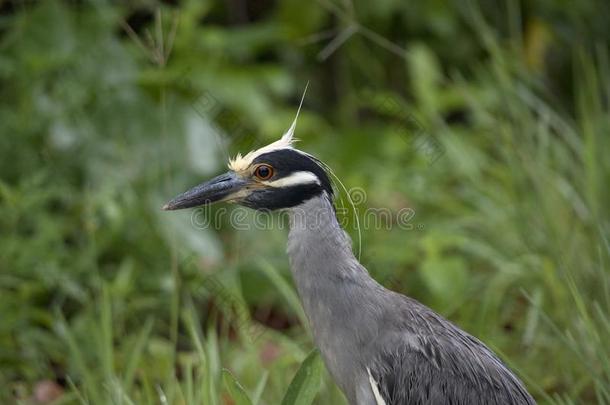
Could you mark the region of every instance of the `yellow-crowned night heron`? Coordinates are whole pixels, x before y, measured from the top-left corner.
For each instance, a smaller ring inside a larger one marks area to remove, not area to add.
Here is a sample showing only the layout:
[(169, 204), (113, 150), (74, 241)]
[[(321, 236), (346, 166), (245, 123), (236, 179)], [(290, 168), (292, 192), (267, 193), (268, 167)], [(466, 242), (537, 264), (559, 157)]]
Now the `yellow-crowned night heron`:
[(293, 135), (297, 118), (280, 140), (243, 156), (239, 155), (229, 163), (229, 171), (180, 195), (164, 206), (165, 210), (175, 210), (223, 201), (233, 202), (258, 210), (288, 209), (291, 215), (287, 250), (294, 279), (317, 346), (329, 371), (351, 404), (365, 405), (396, 404), (486, 404), (536, 404), (521, 382), (487, 346), (417, 301), (387, 289), (375, 281), (353, 255), (350, 239), (339, 225), (333, 206), (333, 190), (325, 165), (311, 155), (293, 147)]

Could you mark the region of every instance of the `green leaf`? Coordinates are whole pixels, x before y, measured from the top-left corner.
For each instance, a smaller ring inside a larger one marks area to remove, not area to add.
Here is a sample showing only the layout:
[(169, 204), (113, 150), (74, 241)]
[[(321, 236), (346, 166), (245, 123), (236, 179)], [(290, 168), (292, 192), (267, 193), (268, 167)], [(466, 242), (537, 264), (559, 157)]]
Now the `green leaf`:
[(303, 310), (298, 296), (296, 292), (289, 282), (284, 279), (277, 269), (266, 261), (262, 260), (259, 263), (259, 268), (270, 280), (274, 284), (276, 288), (286, 301), (290, 307), (298, 317), (303, 326), (307, 326), (308, 324), (307, 318)]
[(235, 401), (236, 405), (252, 405), (252, 402), (242, 386), (228, 369), (222, 369), (223, 380), (223, 384), (225, 388), (229, 393), (232, 399)]
[(257, 385), (257, 386), (253, 394), (252, 402), (256, 405), (260, 402), (263, 391), (265, 389), (266, 385), (269, 375), (269, 371), (265, 370)]
[(317, 349), (314, 349), (303, 362), (292, 381), (282, 401), (282, 405), (308, 405), (312, 403), (320, 388), (321, 384), (322, 362)]

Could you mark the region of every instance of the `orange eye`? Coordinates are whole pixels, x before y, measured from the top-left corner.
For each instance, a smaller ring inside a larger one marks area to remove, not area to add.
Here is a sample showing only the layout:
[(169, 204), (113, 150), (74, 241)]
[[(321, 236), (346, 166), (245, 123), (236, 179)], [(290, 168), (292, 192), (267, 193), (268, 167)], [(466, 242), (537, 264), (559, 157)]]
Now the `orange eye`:
[(270, 165), (262, 164), (264, 165), (259, 165), (255, 170), (254, 175), (258, 178), (262, 180), (266, 180), (270, 179), (273, 175), (273, 169)]

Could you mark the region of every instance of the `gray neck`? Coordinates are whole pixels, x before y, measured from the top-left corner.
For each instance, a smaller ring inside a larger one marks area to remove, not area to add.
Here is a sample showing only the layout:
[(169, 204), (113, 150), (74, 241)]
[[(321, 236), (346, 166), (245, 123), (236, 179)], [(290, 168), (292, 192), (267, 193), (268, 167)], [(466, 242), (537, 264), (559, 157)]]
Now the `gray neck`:
[(366, 270), (355, 257), (352, 251), (350, 238), (338, 223), (332, 204), (327, 195), (323, 195), (313, 198), (292, 209), (290, 213), (290, 228), (287, 251), (294, 280), (305, 311), (310, 321), (315, 338), (317, 328), (327, 323), (332, 323), (327, 327), (336, 327), (335, 323), (345, 319), (345, 312), (353, 312), (355, 304), (359, 306), (364, 302), (368, 302), (382, 287), (371, 278)]
[(368, 277), (366, 270), (359, 264), (352, 251), (351, 241), (348, 235), (341, 227), (336, 217), (336, 213), (326, 193), (306, 201), (290, 210), (290, 228), (287, 251), (290, 259), (291, 267), (298, 288), (300, 283), (308, 284), (309, 279), (314, 278), (326, 279), (330, 278), (335, 280)]
[(375, 340), (379, 329), (378, 320), (383, 318), (382, 314), (383, 306), (379, 301), (383, 295), (383, 288), (372, 279), (366, 270), (357, 260), (352, 253), (350, 239), (339, 225), (332, 204), (326, 195), (310, 199), (290, 211), (290, 229), (288, 241), (288, 252), (292, 274), (305, 312), (308, 318), (313, 336), (329, 370), (340, 386), (346, 390), (354, 376), (340, 370), (362, 370), (356, 359), (363, 358), (361, 351), (370, 342)]

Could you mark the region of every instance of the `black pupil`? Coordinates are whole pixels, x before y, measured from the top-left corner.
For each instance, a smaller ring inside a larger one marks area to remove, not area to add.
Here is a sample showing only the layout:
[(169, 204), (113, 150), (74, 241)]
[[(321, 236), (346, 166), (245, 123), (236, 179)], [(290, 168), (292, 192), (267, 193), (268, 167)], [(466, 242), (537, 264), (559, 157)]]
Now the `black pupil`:
[(258, 168), (258, 173), (259, 177), (264, 178), (265, 178), (269, 177), (270, 173), (270, 169), (269, 168), (265, 166), (262, 166)]

